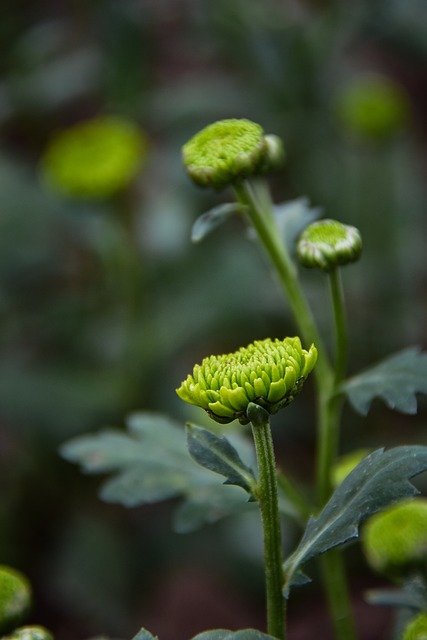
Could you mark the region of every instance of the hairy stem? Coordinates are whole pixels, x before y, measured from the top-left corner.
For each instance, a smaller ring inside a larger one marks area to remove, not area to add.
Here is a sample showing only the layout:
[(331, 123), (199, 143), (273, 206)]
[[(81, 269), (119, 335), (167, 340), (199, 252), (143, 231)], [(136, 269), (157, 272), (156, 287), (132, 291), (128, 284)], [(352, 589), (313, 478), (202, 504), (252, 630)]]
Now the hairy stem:
[(259, 474), (257, 492), (257, 499), (260, 509), (264, 538), (264, 549), (266, 592), (267, 618), (267, 633), (279, 640), (284, 640), (286, 636), (285, 618), (286, 610), (286, 602), (282, 594), (283, 584), (282, 562), (283, 564), (280, 519), (278, 504), (278, 497), (275, 458), (269, 421), (267, 417), (265, 421), (252, 422), (252, 431), (254, 439), (258, 465)]

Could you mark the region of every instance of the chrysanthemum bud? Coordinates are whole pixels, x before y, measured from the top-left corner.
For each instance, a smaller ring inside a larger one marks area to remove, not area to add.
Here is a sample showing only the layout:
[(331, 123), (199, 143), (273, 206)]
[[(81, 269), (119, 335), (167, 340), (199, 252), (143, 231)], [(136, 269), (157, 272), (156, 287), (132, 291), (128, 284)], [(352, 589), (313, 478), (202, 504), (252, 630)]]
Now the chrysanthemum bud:
[(146, 156), (146, 142), (144, 134), (130, 121), (117, 117), (105, 116), (79, 123), (55, 135), (48, 146), (42, 159), (42, 173), (48, 185), (70, 196), (81, 198), (101, 199), (111, 197), (129, 185), (139, 170)]
[(188, 376), (177, 391), (180, 398), (189, 403), (203, 408), (216, 421), (225, 424), (237, 419), (243, 424), (248, 424), (247, 408), (250, 403), (259, 405), (272, 415), (291, 402), (301, 389), (302, 385), (314, 366), (317, 359), (317, 351), (313, 344), (308, 351), (304, 350), (298, 337), (281, 339), (256, 341), (230, 354), (206, 357), (201, 364), (194, 367), (193, 374)]
[(414, 500), (402, 502), (386, 510), (375, 515), (368, 520), (365, 526), (362, 539), (364, 551), (369, 564), (377, 571), (390, 577), (397, 577), (408, 575), (421, 566), (425, 568), (427, 561), (427, 499), (418, 498)]
[(406, 628), (402, 636), (402, 640), (427, 640), (427, 613), (422, 613), (413, 618), (413, 619)]
[(45, 628), (41, 626), (26, 626), (17, 629), (10, 635), (1, 640), (54, 640), (53, 635)]
[(362, 249), (362, 241), (360, 233), (355, 227), (343, 224), (335, 220), (325, 219), (313, 223), (306, 227), (300, 236), (297, 245), (297, 255), (302, 265), (311, 268), (319, 268), (325, 271), (329, 271), (335, 268), (355, 261), (360, 257)]
[(26, 577), (16, 570), (6, 566), (0, 566), (0, 631), (7, 631), (20, 623), (27, 614), (31, 605), (31, 587)]
[(257, 175), (276, 168), (283, 157), (283, 149), (275, 136), (265, 136), (261, 126), (246, 119), (227, 119), (211, 124), (192, 137), (183, 147), (183, 161), (187, 172), (194, 182), (200, 186), (220, 189), (239, 180), (253, 175)]
[(396, 84), (387, 78), (371, 74), (366, 74), (351, 83), (344, 89), (337, 102), (337, 112), (342, 123), (349, 132), (360, 137), (375, 139), (386, 139), (400, 130), (408, 118), (409, 109), (407, 97), (402, 89)]

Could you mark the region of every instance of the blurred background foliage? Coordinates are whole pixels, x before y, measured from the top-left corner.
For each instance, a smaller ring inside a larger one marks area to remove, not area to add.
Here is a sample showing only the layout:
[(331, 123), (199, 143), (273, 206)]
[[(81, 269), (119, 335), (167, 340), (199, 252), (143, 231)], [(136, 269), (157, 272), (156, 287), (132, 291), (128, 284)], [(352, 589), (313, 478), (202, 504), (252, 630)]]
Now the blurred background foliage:
[[(3, 1), (0, 25), (0, 286), (0, 560), (27, 573), (36, 591), (34, 618), (64, 640), (99, 634), (131, 637), (142, 624), (165, 640), (182, 640), (209, 626), (263, 626), (262, 578), (256, 525), (243, 532), (243, 518), (185, 536), (171, 532), (170, 504), (129, 510), (101, 503), (96, 496), (99, 481), (85, 477), (58, 456), (58, 446), (73, 436), (108, 425), (122, 425), (129, 412), (152, 410), (204, 422), (198, 412), (191, 416), (175, 395), (175, 389), (200, 357), (271, 335), (293, 335), (294, 325), (265, 260), (236, 218), (198, 245), (190, 245), (191, 227), (198, 215), (230, 194), (204, 192), (191, 185), (180, 164), (181, 145), (203, 126), (221, 117), (248, 117), (285, 140), (287, 167), (270, 181), (277, 202), (305, 196), (326, 215), (360, 227), (364, 241), (363, 261), (344, 271), (351, 333), (351, 373), (408, 344), (426, 345), (426, 146), (427, 4), (421, 0), (143, 0)], [(42, 169), (51, 142), (67, 127), (106, 116), (120, 117), (138, 130), (144, 142), (139, 170), (111, 194), (67, 194), (47, 179)], [(376, 405), (365, 422), (346, 411), (342, 450), (424, 440), (423, 410), (417, 417), (403, 418)], [(286, 429), (277, 429), (278, 458), (308, 485), (312, 482), (314, 437), (310, 391), (286, 412)], [(307, 617), (300, 614), (309, 599), (313, 619), (327, 625), (315, 585), (296, 597), (291, 620), (292, 639), (307, 637)], [(386, 638), (384, 617), (361, 603), (359, 564), (354, 562), (354, 580), (364, 638)], [(367, 78), (390, 84), (399, 105), (376, 109), (368, 88), (358, 117), (357, 86)], [(328, 337), (327, 292), (322, 274), (301, 273), (311, 301)]]

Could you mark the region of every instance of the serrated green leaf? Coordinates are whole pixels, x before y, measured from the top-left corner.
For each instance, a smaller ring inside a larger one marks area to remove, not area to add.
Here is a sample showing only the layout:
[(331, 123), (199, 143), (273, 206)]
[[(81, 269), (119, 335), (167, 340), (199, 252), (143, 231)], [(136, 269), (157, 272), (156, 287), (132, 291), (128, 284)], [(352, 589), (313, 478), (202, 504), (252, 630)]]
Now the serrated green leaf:
[(217, 629), (203, 632), (192, 638), (192, 640), (276, 640), (271, 636), (254, 629), (248, 629), (237, 631), (231, 631), (223, 629)]
[(236, 450), (224, 436), (220, 437), (208, 430), (187, 423), (187, 444), (190, 454), (196, 462), (208, 469), (225, 477), (226, 479), (225, 483), (241, 487), (251, 495), (256, 486), (256, 479), (251, 469), (244, 464)]
[(158, 637), (153, 635), (146, 630), (147, 629), (142, 628), (137, 634), (137, 635), (132, 638), (132, 640), (158, 640)]
[[(195, 462), (188, 452), (184, 430), (180, 424), (165, 416), (146, 412), (131, 415), (127, 420), (127, 431), (108, 429), (92, 435), (86, 435), (73, 439), (62, 446), (61, 453), (67, 460), (79, 464), (85, 472), (93, 474), (111, 474), (101, 486), (100, 495), (103, 500), (131, 507), (177, 497), (183, 500), (178, 507), (175, 518), (176, 529), (181, 532), (188, 532), (247, 508), (247, 496), (239, 489), (232, 487), (224, 487), (218, 477)], [(239, 450), (238, 457), (250, 463), (254, 460), (254, 451), (247, 441), (237, 434), (232, 435), (233, 446)]]
[(404, 498), (416, 495), (418, 491), (408, 480), (427, 469), (427, 446), (402, 446), (385, 451), (381, 449), (370, 454), (347, 476), (332, 496), (322, 511), (316, 518), (311, 517), (298, 547), (284, 564), (285, 580), (284, 594), (287, 598), (291, 586), (300, 580), (299, 575), (300, 569), (307, 561), (351, 540), (356, 539), (359, 533), (359, 526), (367, 517)]
[(293, 252), (298, 237), (305, 227), (322, 215), (322, 209), (315, 207), (311, 207), (307, 198), (303, 197), (291, 201), (282, 203), (274, 206), (274, 211), (279, 229), (282, 237), (289, 251)]
[(242, 213), (246, 208), (238, 203), (226, 203), (215, 207), (200, 216), (195, 222), (192, 228), (191, 238), (194, 243), (200, 242), (213, 231), (236, 213)]
[(417, 393), (427, 394), (427, 353), (422, 353), (418, 347), (412, 347), (391, 356), (381, 362), (375, 366), (349, 379), (342, 385), (341, 389), (348, 397), (353, 407), (362, 415), (366, 415), (374, 398), (382, 398), (390, 408), (409, 414), (415, 414), (417, 410)]

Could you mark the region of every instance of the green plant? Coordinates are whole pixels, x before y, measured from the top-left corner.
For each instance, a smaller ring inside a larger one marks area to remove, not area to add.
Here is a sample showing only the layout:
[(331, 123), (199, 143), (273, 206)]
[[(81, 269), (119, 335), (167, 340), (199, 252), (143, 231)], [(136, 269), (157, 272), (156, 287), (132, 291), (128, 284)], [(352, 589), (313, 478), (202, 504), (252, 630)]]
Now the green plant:
[[(302, 570), (309, 560), (318, 559), (337, 640), (352, 640), (356, 637), (340, 546), (358, 538), (360, 525), (371, 516), (418, 491), (408, 480), (427, 469), (427, 447), (415, 445), (376, 450), (362, 458), (337, 486), (336, 468), (343, 403), (346, 396), (359, 414), (366, 414), (374, 398), (382, 398), (388, 406), (408, 414), (417, 412), (416, 393), (427, 393), (427, 356), (415, 348), (401, 352), (359, 374), (347, 377), (348, 332), (340, 267), (359, 258), (362, 246), (358, 230), (333, 220), (313, 221), (318, 215), (299, 200), (298, 215), (288, 215), (295, 202), (274, 206), (263, 174), (278, 167), (279, 145), (258, 126), (247, 121), (227, 120), (210, 125), (184, 146), (184, 162), (191, 178), (199, 185), (233, 189), (235, 202), (218, 206), (201, 217), (193, 227), (193, 238), (199, 242), (234, 213), (243, 216), (271, 261), (292, 313), (300, 338), (264, 339), (226, 355), (208, 357), (192, 371), (176, 392), (184, 400), (205, 410), (213, 420), (226, 425), (236, 419), (243, 425), (251, 424), (258, 471), (253, 471), (254, 461), (242, 432), (225, 437), (222, 430), (187, 424), (187, 450), (181, 432), (168, 418), (144, 413), (129, 417), (129, 432), (105, 431), (97, 435), (80, 437), (64, 445), (62, 454), (92, 473), (115, 472), (102, 489), (102, 498), (130, 506), (177, 496), (184, 497), (177, 517), (181, 530), (189, 530), (211, 520), (211, 504), (220, 505), (220, 517), (235, 511), (248, 498), (259, 505), (264, 534), (267, 611), (267, 636), (257, 630), (211, 630), (197, 636), (198, 640), (286, 638), (286, 607), (292, 588), (310, 580)], [(312, 369), (316, 393), (317, 446), (315, 502), (310, 502), (285, 472), (276, 469), (269, 417), (294, 399)], [(295, 243), (302, 265), (320, 268), (329, 280), (335, 341), (333, 356), (327, 346), (302, 288), (294, 252)], [(288, 558), (282, 559), (281, 536), (282, 516), (291, 514), (306, 525), (300, 543)], [(226, 478), (224, 485), (236, 485), (237, 492), (216, 483), (212, 471)], [(143, 629), (135, 640), (147, 640), (153, 637)]]

